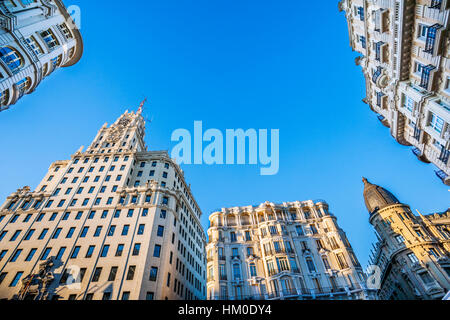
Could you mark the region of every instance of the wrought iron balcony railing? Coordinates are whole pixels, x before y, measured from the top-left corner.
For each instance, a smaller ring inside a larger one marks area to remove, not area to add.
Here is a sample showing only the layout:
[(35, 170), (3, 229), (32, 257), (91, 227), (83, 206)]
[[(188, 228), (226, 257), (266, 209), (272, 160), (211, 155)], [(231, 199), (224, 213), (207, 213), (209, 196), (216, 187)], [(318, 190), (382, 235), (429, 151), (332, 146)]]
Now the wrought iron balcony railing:
[(425, 47), (424, 51), (428, 53), (433, 53), (435, 47), (437, 31), (442, 27), (440, 24), (435, 24), (427, 28), (427, 35), (426, 40)]
[(382, 71), (382, 67), (378, 66), (380, 67), (377, 67), (377, 69), (374, 73), (372, 77), (372, 82), (376, 84), (378, 79), (381, 75)]
[(450, 154), (450, 150), (447, 150), (442, 144), (441, 150), (440, 157), (439, 155), (439, 160), (441, 161), (445, 164), (447, 164), (449, 160)]
[(436, 9), (441, 9), (442, 4), (442, 0), (432, 0), (430, 5), (429, 8)]
[(427, 90), (429, 90), (429, 84), (431, 71), (435, 69), (436, 67), (432, 65), (422, 66), (422, 72), (420, 86), (421, 87)]
[(376, 60), (381, 62), (381, 48), (384, 43), (385, 42), (380, 41), (375, 44), (375, 48)]
[(442, 170), (438, 170), (440, 171), (435, 171), (436, 176), (440, 179), (445, 183), (445, 181), (448, 177), (448, 175)]

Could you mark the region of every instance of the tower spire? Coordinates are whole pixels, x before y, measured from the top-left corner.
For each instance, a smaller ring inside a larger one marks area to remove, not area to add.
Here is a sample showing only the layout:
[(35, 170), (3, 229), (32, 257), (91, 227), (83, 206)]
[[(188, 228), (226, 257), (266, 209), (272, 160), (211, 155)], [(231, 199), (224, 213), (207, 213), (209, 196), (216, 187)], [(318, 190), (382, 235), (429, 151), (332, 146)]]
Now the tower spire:
[(140, 114), (142, 113), (143, 109), (144, 106), (147, 101), (147, 96), (141, 103), (138, 109), (137, 113)]

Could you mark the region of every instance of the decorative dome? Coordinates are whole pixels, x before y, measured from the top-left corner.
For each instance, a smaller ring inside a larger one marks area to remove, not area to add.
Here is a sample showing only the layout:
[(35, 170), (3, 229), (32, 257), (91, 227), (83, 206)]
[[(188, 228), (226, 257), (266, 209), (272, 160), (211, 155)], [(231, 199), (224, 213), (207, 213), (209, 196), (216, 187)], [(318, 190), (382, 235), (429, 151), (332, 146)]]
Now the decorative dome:
[(364, 186), (364, 191), (363, 193), (366, 207), (371, 214), (378, 210), (379, 210), (391, 205), (400, 203), (398, 199), (389, 191), (377, 185), (372, 184), (365, 178), (363, 178)]

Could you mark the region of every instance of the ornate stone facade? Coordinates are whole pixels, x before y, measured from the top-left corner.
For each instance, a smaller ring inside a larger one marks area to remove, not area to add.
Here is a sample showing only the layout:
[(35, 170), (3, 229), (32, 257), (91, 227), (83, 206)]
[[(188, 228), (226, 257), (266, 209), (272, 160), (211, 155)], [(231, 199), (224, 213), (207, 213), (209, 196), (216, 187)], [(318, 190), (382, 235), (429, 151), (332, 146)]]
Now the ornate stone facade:
[[(378, 240), (371, 257), (370, 265), (380, 267), (377, 269), (372, 267), (374, 281), (379, 281), (378, 299), (442, 299), (450, 289), (450, 210), (440, 213), (415, 216), (409, 206), (398, 201), (396, 197), (383, 188), (373, 184), (364, 179), (365, 188), (364, 193), (367, 208), (370, 214), (370, 222), (375, 228)], [(386, 197), (381, 195), (391, 195)]]
[(446, 184), (450, 185), (450, 88), (449, 15), (449, 0), (343, 0), (339, 4), (339, 9), (344, 10), (348, 23), (350, 44), (352, 49), (363, 55), (356, 59), (356, 63), (362, 67), (366, 84), (366, 96), (364, 100), (377, 115), (382, 124), (389, 128), (392, 136), (402, 145), (413, 146), (412, 151), (420, 161), (437, 165), (436, 175)]
[[(43, 299), (42, 295), (49, 299), (125, 299), (135, 300), (152, 299), (204, 299), (206, 291), (205, 251), (206, 237), (200, 222), (201, 212), (184, 177), (184, 173), (165, 151), (147, 151), (144, 141), (145, 123), (140, 107), (138, 112), (126, 112), (111, 126), (103, 125), (90, 146), (84, 152), (82, 147), (68, 160), (54, 162), (37, 188), (32, 192), (28, 186), (10, 195), (0, 209), (0, 298)], [(44, 290), (39, 290), (39, 265), (51, 257), (54, 264), (51, 271), (55, 280)], [(22, 287), (19, 283), (27, 276)], [(28, 285), (32, 291), (24, 290)]]
[(78, 62), (82, 56), (83, 46), (81, 35), (79, 31), (61, 0), (39, 0), (35, 1), (13, 0), (0, 1), (0, 111), (6, 110), (24, 95), (33, 92), (42, 80), (59, 68), (71, 66)]
[(373, 297), (373, 291), (365, 289), (365, 276), (344, 232), (337, 224), (335, 216), (328, 211), (328, 203), (321, 201), (300, 201), (277, 204), (267, 202), (257, 206), (238, 207), (223, 209), (210, 215), (209, 242), (207, 246), (207, 299), (222, 299), (367, 299)]

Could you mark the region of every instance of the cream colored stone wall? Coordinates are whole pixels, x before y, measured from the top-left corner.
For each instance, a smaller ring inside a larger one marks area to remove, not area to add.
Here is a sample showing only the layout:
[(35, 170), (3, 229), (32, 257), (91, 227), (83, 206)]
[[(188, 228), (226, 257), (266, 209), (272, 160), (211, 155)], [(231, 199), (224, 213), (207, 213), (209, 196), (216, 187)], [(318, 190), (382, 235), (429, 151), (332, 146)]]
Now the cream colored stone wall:
[[(5, 60), (0, 59), (0, 111), (7, 109), (18, 101), (23, 95), (33, 92), (42, 80), (59, 68), (70, 66), (78, 62), (81, 57), (83, 50), (82, 38), (78, 29), (72, 21), (62, 1), (58, 0), (45, 1), (39, 0), (26, 5), (17, 0), (0, 1), (0, 48), (7, 48), (15, 51), (15, 57), (20, 58), (20, 66), (11, 70)], [(43, 32), (50, 32), (56, 44), (50, 46), (45, 42)], [(20, 84), (22, 80), (26, 81), (24, 85)]]
[[(68, 161), (57, 161), (51, 165), (48, 172), (34, 192), (25, 187), (10, 195), (0, 210), (0, 261), (0, 298), (13, 299), (19, 292), (22, 283), (10, 286), (18, 272), (23, 272), (21, 280), (29, 274), (37, 272), (44, 249), (51, 248), (48, 257), (56, 257), (62, 248), (66, 250), (56, 261), (54, 272), (55, 280), (48, 291), (48, 298), (73, 299), (101, 299), (110, 294), (109, 299), (120, 299), (129, 291), (129, 299), (195, 299), (203, 299), (206, 293), (205, 250), (205, 235), (200, 223), (201, 212), (179, 166), (168, 156), (167, 152), (148, 151), (143, 139), (145, 124), (141, 114), (127, 111), (111, 126), (104, 125), (90, 146), (84, 152), (82, 147)], [(79, 288), (67, 287), (65, 282), (59, 283), (64, 271), (70, 269), (75, 273), (81, 269), (86, 270)], [(117, 266), (116, 280), (109, 280), (110, 269)], [(150, 270), (155, 266), (158, 270), (156, 279), (150, 280)], [(98, 282), (93, 278), (96, 268), (103, 268)], [(126, 280), (130, 267), (135, 265), (134, 278)], [(25, 260), (33, 248), (38, 249), (30, 261)], [(91, 257), (86, 257), (89, 246), (96, 246)], [(123, 254), (117, 257), (116, 251), (119, 245), (123, 245)], [(154, 256), (155, 248), (158, 244), (161, 248), (159, 257)], [(43, 240), (38, 239), (44, 229), (49, 229)], [(101, 253), (105, 245), (110, 247), (104, 258)], [(139, 254), (132, 254), (136, 244), (140, 244)], [(80, 247), (78, 257), (71, 257), (76, 247)], [(16, 231), (20, 231), (19, 236), (10, 240)], [(16, 262), (10, 259), (19, 251)], [(75, 228), (71, 237), (67, 236), (71, 228)], [(34, 230), (32, 236), (27, 239), (30, 230)], [(123, 232), (124, 227), (129, 229), (127, 233)], [(115, 232), (109, 232), (114, 225)], [(102, 229), (96, 234), (97, 227)], [(84, 228), (87, 234), (82, 236)]]
[(343, 230), (338, 227), (335, 216), (328, 211), (328, 205), (323, 201), (299, 201), (280, 204), (266, 203), (256, 206), (225, 208), (210, 215), (209, 242), (207, 246), (207, 299), (365, 299), (372, 297), (372, 291), (366, 289), (365, 276)]
[[(344, 0), (339, 2), (339, 8), (344, 11), (348, 22), (350, 42), (353, 50), (362, 54), (355, 62), (362, 67), (366, 83), (366, 96), (364, 100), (377, 115), (379, 120), (389, 129), (392, 136), (400, 143), (407, 146), (413, 146), (412, 150), (419, 160), (428, 163), (432, 163), (437, 167), (436, 174), (445, 184), (450, 185), (450, 90), (449, 16), (449, 0), (422, 0), (418, 1), (400, 0)], [(423, 66), (418, 69), (418, 63)]]

